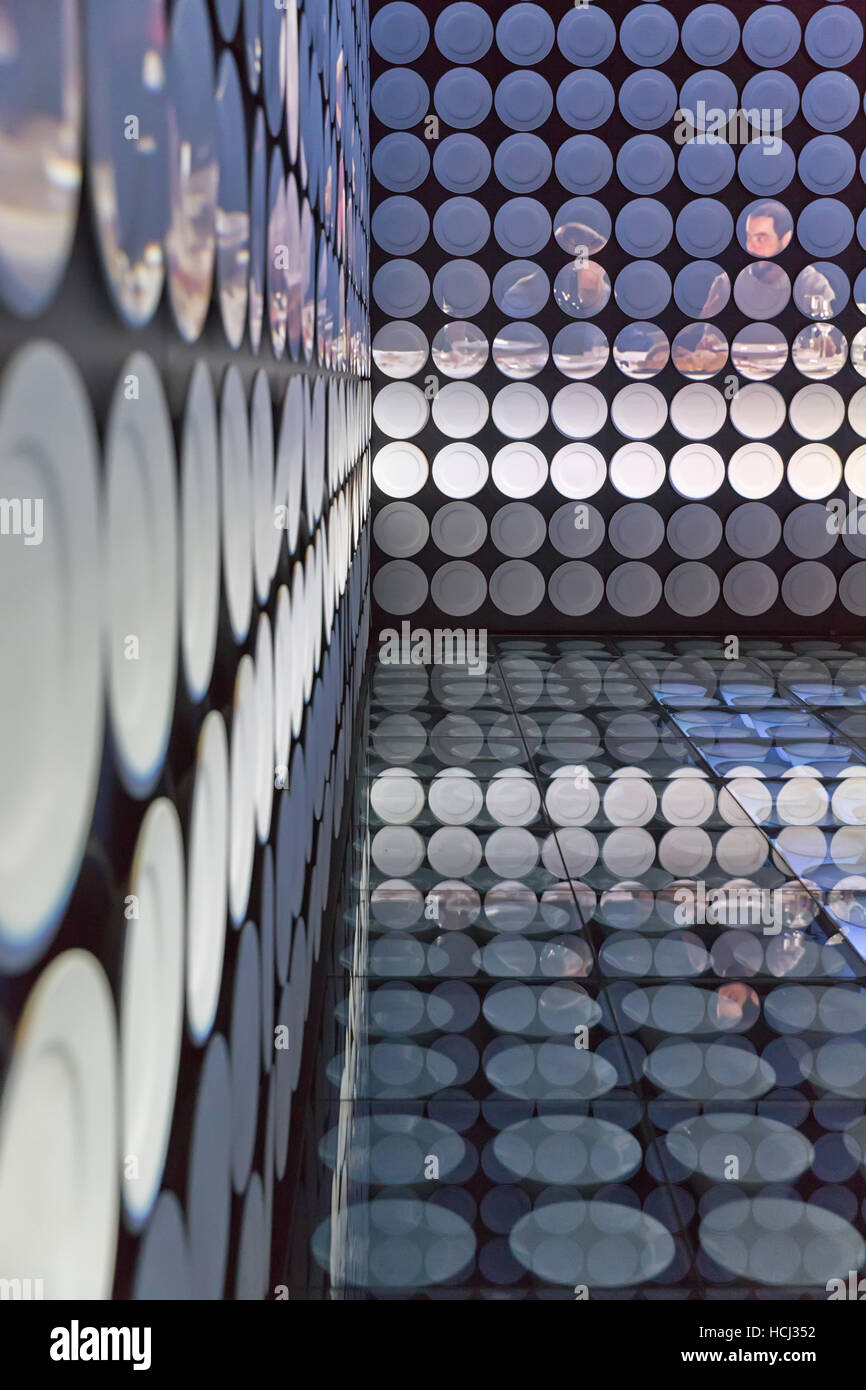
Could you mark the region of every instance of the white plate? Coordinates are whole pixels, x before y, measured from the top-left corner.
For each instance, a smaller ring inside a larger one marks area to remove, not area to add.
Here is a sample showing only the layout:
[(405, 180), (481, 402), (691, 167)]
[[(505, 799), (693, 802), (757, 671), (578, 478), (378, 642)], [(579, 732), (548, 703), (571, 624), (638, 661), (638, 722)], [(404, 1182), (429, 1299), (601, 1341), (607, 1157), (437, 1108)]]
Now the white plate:
[(252, 875), (256, 824), (256, 781), (258, 749), (255, 668), (251, 657), (245, 654), (238, 665), (235, 682), (230, 741), (229, 862), (228, 866), (229, 910), (235, 927), (241, 925), (246, 914)]
[(629, 825), (619, 827), (608, 834), (603, 843), (602, 856), (605, 866), (615, 878), (628, 880), (645, 873), (653, 865), (656, 855), (655, 841), (650, 833), (643, 828)]
[(162, 766), (169, 741), (175, 691), (178, 627), (178, 548), (175, 450), (171, 422), (159, 375), (150, 358), (137, 352), (125, 361), (110, 407), (105, 439), (106, 635), (111, 721), (120, 774), (130, 794), (141, 797), (152, 791)]
[(852, 825), (866, 825), (866, 778), (854, 775), (839, 783), (833, 793), (831, 807), (833, 815), (839, 823)]
[(490, 536), (493, 543), (500, 552), (513, 558), (524, 558), (536, 552), (546, 541), (547, 529), (543, 515), (538, 509), (522, 502), (514, 502), (505, 505), (496, 512), (490, 523)]
[(105, 722), (102, 696), (103, 660), (100, 624), (104, 590), (100, 559), (97, 440), (87, 395), (70, 358), (52, 345), (34, 342), (11, 359), (0, 386), (0, 496), (22, 500), (20, 532), (0, 536), (0, 589), (5, 599), (0, 636), (0, 762), (4, 771), (0, 836), (0, 969), (17, 973), (41, 954), (71, 892), (84, 850), (96, 793)]
[(275, 784), (275, 745), (274, 658), (271, 624), (267, 612), (259, 615), (256, 637), (255, 659), (257, 747), (255, 778), (256, 820), (259, 841), (264, 845), (269, 835)]
[(437, 549), (443, 553), (458, 558), (463, 558), (477, 551), (483, 544), (487, 534), (487, 522), (482, 511), (472, 504), (464, 501), (456, 501), (440, 507), (433, 517), (429, 529), (429, 535)]
[[(547, 397), (538, 388), (526, 383), (512, 383), (500, 390), (493, 399), (491, 410), (493, 422), (499, 432), (512, 439), (521, 440), (532, 438), (547, 424), (548, 415)], [(508, 495), (528, 496), (528, 492)]]
[(643, 443), (631, 443), (617, 450), (610, 462), (610, 479), (617, 491), (625, 497), (639, 499), (652, 495), (661, 487), (665, 479), (665, 463), (663, 455), (654, 446)]
[(729, 481), (735, 492), (746, 498), (757, 499), (768, 496), (780, 486), (784, 477), (784, 464), (781, 454), (771, 446), (759, 443), (742, 446), (734, 452), (729, 461), (728, 468)]
[(661, 797), (661, 815), (670, 826), (700, 826), (712, 817), (715, 807), (715, 794), (712, 784), (701, 776), (674, 776), (669, 782)]
[(530, 824), (538, 814), (541, 802), (540, 794), (531, 776), (524, 769), (508, 768), (496, 773), (489, 783), (485, 798), (486, 807), (492, 818), (501, 826), (524, 826)]
[[(466, 382), (451, 382), (439, 390), (433, 400), (432, 413), (434, 423), (441, 432), (452, 439), (466, 439), (476, 434), (482, 429), (488, 418), (489, 408), (487, 397), (478, 387)], [(380, 391), (377, 401), (382, 400)], [(394, 388), (387, 386), (386, 391)]]
[(609, 520), (609, 539), (617, 555), (630, 559), (644, 559), (657, 550), (665, 538), (665, 527), (660, 513), (646, 503), (628, 503), (616, 511)]
[(260, 604), (264, 604), (268, 599), (279, 556), (280, 532), (275, 524), (274, 503), (275, 489), (273, 415), (268, 375), (262, 370), (258, 370), (253, 385), (250, 412), (250, 440), (254, 576), (257, 597)]
[(584, 616), (598, 607), (604, 596), (604, 582), (600, 573), (587, 563), (580, 561), (571, 561), (559, 567), (551, 576), (548, 585), (549, 598), (558, 611), (569, 616)]
[(669, 461), (669, 481), (681, 496), (691, 499), (701, 499), (714, 495), (725, 481), (725, 466), (723, 456), (715, 449), (702, 443), (694, 443), (678, 450)]
[(680, 389), (674, 396), (670, 408), (670, 419), (679, 434), (688, 439), (703, 440), (716, 435), (726, 422), (727, 412), (725, 397), (715, 388), (702, 383), (694, 383)]
[(785, 398), (776, 388), (764, 384), (752, 383), (738, 390), (730, 404), (731, 422), (739, 433), (749, 439), (765, 439), (777, 433), (785, 423), (786, 413)]
[[(139, 832), (128, 883), (127, 904), (132, 897), (138, 915), (127, 919), (124, 945), (119, 1010), (122, 1081), (122, 1119), (121, 1152), (124, 1161), (123, 1202), (130, 1229), (140, 1230), (157, 1197), (165, 1163), (176, 1095), (184, 1003), (185, 870), (181, 824), (174, 806), (166, 797), (151, 802)], [(131, 1158), (136, 1160), (135, 1170), (125, 1168)]]
[(556, 453), (551, 464), (550, 479), (553, 485), (561, 495), (577, 500), (589, 498), (600, 490), (607, 478), (607, 467), (603, 454), (594, 445), (575, 443), (564, 446)]
[(387, 497), (406, 498), (417, 494), (426, 483), (428, 472), (427, 458), (418, 447), (406, 441), (387, 445), (376, 453), (372, 467), (373, 482)]
[(85, 951), (73, 950), (56, 957), (36, 981), (19, 1019), (0, 1110), (0, 1278), (42, 1281), (42, 1291), (30, 1296), (52, 1300), (103, 1300), (111, 1298), (117, 1237), (119, 1158), (119, 1075), (114, 1007), (109, 983), (98, 961)]
[(275, 464), (273, 506), (283, 511), (274, 513), (273, 521), (282, 521), (289, 555), (293, 555), (297, 546), (300, 521), (303, 483), (304, 437), (305, 418), (302, 380), (297, 374), (290, 379), (283, 399), (281, 420), (278, 438)]
[(771, 507), (761, 502), (747, 502), (733, 509), (725, 524), (725, 536), (728, 545), (736, 554), (748, 559), (756, 559), (768, 554), (778, 545), (782, 531), (781, 522)]
[(844, 468), (844, 476), (846, 485), (855, 496), (861, 499), (866, 498), (866, 445), (862, 445), (853, 450), (846, 460)]
[(635, 561), (618, 566), (609, 576), (606, 585), (607, 599), (613, 608), (622, 615), (631, 617), (644, 616), (657, 606), (662, 596), (662, 582), (656, 571), (646, 564)]
[(423, 392), (418, 387), (406, 382), (393, 382), (379, 390), (376, 394), (373, 409), (374, 422), (382, 432), (396, 440), (410, 439), (419, 433), (427, 423), (429, 412), (428, 404)]
[(617, 780), (610, 782), (604, 793), (603, 806), (604, 813), (613, 826), (644, 826), (654, 817), (657, 807), (657, 797), (652, 785), (641, 777), (628, 777), (617, 774)]
[(228, 788), (229, 771), (228, 744), (223, 717), (218, 711), (211, 711), (204, 721), (198, 743), (195, 776), (188, 832), (187, 887), (186, 994), (189, 1029), (194, 1041), (199, 1045), (209, 1036), (214, 1023), (222, 976), (227, 902)]
[(826, 817), (830, 802), (828, 792), (817, 777), (809, 776), (795, 776), (787, 779), (779, 789), (776, 800), (776, 810), (781, 822), (787, 825), (818, 825)]
[(733, 611), (743, 616), (756, 616), (765, 612), (775, 603), (779, 592), (779, 582), (774, 572), (765, 564), (759, 561), (747, 560), (733, 567), (725, 576), (723, 588), (724, 600)]
[(789, 610), (802, 616), (815, 616), (827, 610), (835, 599), (837, 590), (836, 578), (827, 566), (810, 560), (795, 565), (784, 574), (782, 585), (782, 598)]
[(714, 551), (721, 542), (723, 531), (722, 522), (715, 511), (697, 502), (677, 509), (670, 518), (667, 527), (667, 538), (672, 550), (678, 555), (690, 560), (703, 559)]
[(430, 585), (430, 597), (441, 611), (451, 616), (463, 616), (475, 612), (483, 603), (487, 593), (487, 584), (483, 573), (477, 566), (464, 561), (455, 560), (440, 567), (433, 576)]
[(851, 397), (848, 404), (848, 420), (855, 432), (862, 437), (866, 438), (866, 386), (858, 389)]
[(618, 391), (611, 406), (611, 420), (620, 433), (631, 439), (647, 439), (658, 433), (666, 423), (668, 413), (667, 402), (662, 392), (656, 388), (643, 383), (634, 383)]
[(246, 399), (241, 376), (236, 366), (230, 366), (224, 378), (220, 406), (220, 461), (223, 579), (228, 613), (234, 639), (240, 645), (249, 633), (253, 602), (253, 507), (249, 428)]
[(792, 398), (789, 408), (789, 417), (792, 428), (802, 437), (811, 440), (824, 440), (839, 430), (845, 421), (845, 404), (842, 395), (830, 386), (814, 383), (800, 389)]
[(447, 768), (436, 774), (429, 787), (428, 798), (430, 809), (439, 821), (447, 825), (469, 824), (475, 820), (483, 808), (484, 798), (480, 785), (468, 770), (463, 768)]
[[(547, 479), (547, 465), (545, 457), (540, 449), (528, 443), (517, 443), (503, 446), (494, 457), (491, 468), (492, 481), (500, 493), (510, 498), (521, 499), (533, 496), (542, 488)], [(497, 405), (494, 401), (494, 419)]]
[(789, 484), (798, 495), (809, 500), (818, 500), (828, 497), (839, 485), (843, 472), (841, 460), (837, 452), (828, 445), (815, 443), (803, 446), (792, 455), (788, 463), (787, 476)]
[(665, 870), (676, 878), (696, 878), (712, 861), (712, 842), (708, 833), (698, 826), (688, 825), (674, 828), (666, 832), (659, 843), (658, 850), (659, 863)]
[[(308, 530), (311, 534), (323, 511), (323, 492), (326, 462), (326, 389), (324, 377), (318, 376), (310, 392), (306, 392), (309, 378), (305, 379), (304, 472), (304, 494)], [(396, 383), (402, 387), (406, 383)]]
[(374, 779), (370, 789), (370, 804), (381, 820), (388, 824), (411, 824), (424, 809), (425, 799), (423, 787), (416, 773), (406, 767), (394, 767), (386, 769)]
[(427, 842), (427, 857), (432, 870), (442, 877), (460, 879), (468, 877), (476, 871), (482, 861), (482, 847), (478, 836), (466, 826), (445, 826), (436, 830)]
[(476, 494), (484, 486), (488, 476), (488, 465), (485, 456), (476, 446), (466, 443), (448, 445), (437, 453), (432, 466), (433, 482), (443, 494), (453, 498), (464, 499)]
[[(55, 295), (65, 271), (74, 236), (82, 176), (82, 135), (83, 93), (79, 12), (74, 0), (59, 0), (49, 12), (36, 10), (24, 0), (11, 0), (4, 6), (3, 93), (0, 97), (0, 184), (4, 191), (0, 228), (0, 298), (15, 313), (29, 318), (45, 309)], [(110, 164), (103, 172), (110, 179)]]
[(674, 611), (683, 616), (696, 617), (708, 612), (719, 602), (720, 584), (717, 574), (708, 566), (697, 562), (687, 562), (674, 568), (666, 578), (664, 588), (666, 602)]
[(185, 407), (181, 451), (181, 643), (187, 692), (194, 701), (202, 700), (210, 683), (216, 648), (220, 590), (220, 547), (217, 406), (211, 375), (204, 362), (198, 362), (192, 373)]
[(598, 433), (606, 424), (608, 409), (604, 395), (596, 387), (583, 383), (573, 383), (560, 389), (554, 398), (551, 409), (551, 417), (556, 428), (568, 438), (578, 440), (586, 439)]

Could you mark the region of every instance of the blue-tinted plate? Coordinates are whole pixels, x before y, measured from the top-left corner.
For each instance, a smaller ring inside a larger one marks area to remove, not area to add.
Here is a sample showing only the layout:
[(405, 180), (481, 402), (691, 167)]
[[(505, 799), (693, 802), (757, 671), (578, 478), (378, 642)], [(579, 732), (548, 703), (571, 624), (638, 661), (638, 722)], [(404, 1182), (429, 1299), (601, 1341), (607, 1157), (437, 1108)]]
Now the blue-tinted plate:
[(646, 131), (657, 129), (669, 122), (677, 109), (677, 92), (673, 81), (665, 74), (652, 69), (632, 72), (619, 89), (618, 102), (620, 111), (626, 121), (634, 128)]
[(555, 28), (553, 20), (545, 8), (533, 3), (519, 3), (508, 8), (498, 21), (496, 28), (496, 40), (499, 50), (508, 61), (521, 66), (528, 66), (541, 62), (551, 50), (555, 39)]
[[(797, 237), (802, 247), (811, 255), (829, 257), (840, 254), (850, 243), (854, 234), (854, 216), (850, 209), (838, 199), (815, 199), (801, 213), (797, 223)], [(861, 213), (861, 222), (863, 231), (866, 235), (866, 219)], [(861, 236), (861, 244), (866, 248), (866, 239)]]
[[(372, 153), (372, 168), (377, 179), (386, 188), (395, 193), (411, 192), (422, 184), (427, 176), (430, 166), (430, 157), (427, 146), (417, 136), (404, 132), (395, 132), (378, 141)], [(441, 152), (442, 144), (437, 149), (437, 155)]]
[(734, 13), (726, 7), (718, 4), (706, 4), (699, 6), (686, 17), (682, 27), (681, 40), (684, 50), (694, 62), (711, 66), (716, 66), (728, 61), (736, 51), (740, 40), (740, 25)]
[(800, 93), (797, 85), (792, 78), (785, 73), (771, 70), (757, 73), (747, 82), (742, 94), (742, 107), (747, 110), (755, 109), (781, 113), (782, 126), (790, 124), (796, 118), (800, 105)]
[(438, 144), (433, 159), (434, 172), (439, 183), (451, 192), (463, 194), (474, 192), (486, 182), (490, 174), (492, 160), (487, 146), (477, 137), (467, 133), (459, 133), (447, 137)]
[(604, 61), (613, 50), (616, 39), (616, 26), (609, 14), (596, 4), (588, 4), (586, 8), (569, 10), (558, 25), (557, 40), (561, 52), (568, 61), (579, 67), (594, 66)]
[(436, 44), (441, 54), (451, 62), (469, 64), (479, 61), (488, 51), (493, 41), (494, 29), (490, 17), (482, 7), (467, 0), (460, 0), (443, 10), (436, 22), (434, 33)]
[(468, 197), (454, 197), (441, 204), (434, 215), (433, 230), (436, 241), (448, 254), (456, 256), (471, 256), (480, 250), (489, 239), (491, 225), (489, 213), (480, 202)]
[(838, 135), (821, 135), (808, 142), (801, 150), (798, 162), (799, 179), (813, 192), (822, 195), (835, 194), (846, 188), (853, 178), (857, 168), (857, 158), (851, 145)]
[(626, 141), (617, 155), (617, 174), (621, 183), (632, 192), (645, 195), (658, 192), (669, 183), (673, 175), (675, 164), (673, 151), (667, 143), (657, 136), (643, 134)]
[(576, 194), (590, 194), (599, 190), (607, 184), (613, 170), (613, 158), (610, 150), (604, 141), (593, 135), (584, 134), (574, 136), (564, 142), (557, 151), (555, 165), (557, 178), (563, 187)]
[(495, 95), (495, 105), (497, 113), (504, 124), (517, 131), (526, 131), (536, 129), (546, 121), (552, 112), (554, 99), (549, 83), (537, 72), (519, 69), (509, 74), (498, 84)]
[(863, 41), (863, 23), (853, 10), (842, 4), (831, 4), (824, 7), (811, 17), (807, 25), (805, 39), (807, 51), (816, 63), (827, 68), (839, 68), (851, 62), (860, 51)]
[(664, 204), (653, 198), (640, 198), (627, 203), (619, 213), (616, 223), (616, 241), (630, 255), (640, 257), (653, 257), (661, 253), (669, 244), (673, 231), (673, 217)]
[(781, 150), (776, 154), (765, 141), (758, 139), (743, 148), (738, 161), (738, 175), (743, 186), (757, 195), (772, 196), (780, 192), (792, 182), (796, 168), (796, 158), (790, 146), (783, 140)]
[(774, 4), (763, 6), (749, 16), (743, 28), (742, 35), (743, 46), (747, 54), (758, 66), (772, 68), (783, 66), (793, 58), (799, 49), (801, 38), (801, 26), (795, 14), (784, 6)]
[(732, 147), (727, 143), (701, 143), (702, 137), (698, 137), (682, 146), (678, 158), (678, 172), (680, 180), (693, 192), (704, 195), (711, 195), (720, 191), (730, 183), (736, 168), (736, 158)]
[(642, 260), (626, 266), (620, 273), (615, 282), (614, 293), (617, 304), (629, 317), (640, 320), (651, 319), (660, 314), (671, 300), (671, 280), (663, 267), (649, 260)]
[(688, 203), (677, 216), (676, 229), (677, 239), (682, 249), (691, 256), (706, 258), (718, 254), (729, 245), (733, 234), (733, 217), (725, 205), (715, 199), (703, 198)]
[(736, 85), (726, 74), (712, 69), (706, 69), (692, 74), (683, 84), (680, 90), (679, 101), (680, 108), (689, 114), (690, 122), (695, 130), (702, 130), (706, 128), (708, 113), (714, 109), (721, 109), (726, 112), (738, 110), (738, 97)]
[(388, 63), (404, 65), (414, 62), (428, 46), (430, 30), (428, 20), (419, 7), (401, 0), (393, 0), (393, 3), (386, 4), (373, 18), (371, 26), (371, 43), (378, 54)]
[(813, 129), (828, 133), (844, 129), (856, 118), (860, 109), (860, 95), (857, 85), (848, 75), (838, 72), (823, 72), (812, 78), (805, 88), (802, 99), (803, 114)]
[(393, 130), (406, 130), (419, 123), (429, 110), (429, 89), (419, 73), (408, 67), (390, 69), (381, 75), (373, 85), (371, 96), (372, 109), (381, 122)]
[(657, 66), (671, 57), (677, 46), (679, 35), (677, 22), (668, 10), (657, 4), (646, 4), (630, 11), (620, 26), (619, 39), (622, 50), (631, 61), (642, 67)]
[(614, 90), (608, 79), (596, 71), (583, 69), (571, 74), (564, 79), (557, 90), (556, 99), (557, 110), (566, 124), (577, 130), (593, 130), (604, 124), (612, 113), (616, 100)]
[(406, 196), (398, 195), (381, 201), (372, 215), (372, 231), (377, 244), (390, 255), (409, 256), (421, 248), (429, 236), (430, 224), (429, 215), (418, 201)]
[(550, 176), (553, 160), (547, 144), (537, 136), (526, 133), (519, 133), (506, 138), (496, 149), (494, 164), (497, 179), (508, 190), (515, 193), (530, 193), (541, 187)]
[(538, 253), (550, 240), (552, 228), (551, 216), (543, 204), (534, 199), (524, 197), (513, 199), (503, 205), (496, 214), (494, 232), (497, 242), (507, 254), (517, 257), (527, 257)]

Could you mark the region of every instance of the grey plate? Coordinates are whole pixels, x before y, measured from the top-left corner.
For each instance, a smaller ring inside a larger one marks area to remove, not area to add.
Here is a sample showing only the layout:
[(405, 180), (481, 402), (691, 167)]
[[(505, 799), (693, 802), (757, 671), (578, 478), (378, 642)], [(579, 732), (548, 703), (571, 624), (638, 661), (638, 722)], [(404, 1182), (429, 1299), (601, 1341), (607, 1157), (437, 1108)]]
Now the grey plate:
[(732, 181), (736, 168), (736, 157), (730, 144), (702, 144), (697, 141), (690, 141), (681, 148), (677, 163), (679, 178), (686, 187), (699, 195), (711, 195), (719, 192)]
[(430, 96), (428, 87), (418, 72), (407, 67), (389, 69), (379, 77), (373, 86), (371, 94), (372, 110), (381, 122), (392, 130), (407, 130), (419, 123), (429, 109)]
[(667, 527), (668, 542), (675, 553), (688, 559), (702, 559), (712, 553), (721, 542), (723, 531), (722, 521), (713, 509), (701, 503), (691, 503), (676, 510), (670, 518)]
[(463, 130), (476, 126), (487, 117), (493, 105), (493, 94), (489, 83), (483, 74), (472, 68), (457, 67), (444, 74), (438, 81), (434, 90), (433, 100), (436, 111), (442, 120), (453, 128)]
[(665, 539), (665, 524), (659, 512), (654, 508), (642, 502), (634, 502), (625, 505), (613, 514), (609, 524), (609, 539), (618, 556), (635, 560), (644, 559), (655, 552)]
[(800, 106), (800, 91), (795, 81), (787, 74), (782, 72), (767, 70), (755, 74), (746, 84), (742, 92), (741, 105), (746, 110), (755, 108), (782, 112), (782, 126), (788, 126), (795, 118)]

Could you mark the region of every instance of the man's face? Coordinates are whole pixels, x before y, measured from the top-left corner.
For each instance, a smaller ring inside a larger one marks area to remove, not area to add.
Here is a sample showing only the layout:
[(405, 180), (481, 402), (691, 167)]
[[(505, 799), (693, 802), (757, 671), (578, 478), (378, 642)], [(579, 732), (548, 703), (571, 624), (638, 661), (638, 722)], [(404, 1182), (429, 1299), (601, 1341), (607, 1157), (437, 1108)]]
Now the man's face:
[(777, 234), (772, 216), (759, 215), (748, 218), (746, 228), (747, 250), (752, 254), (761, 258), (775, 256), (786, 247), (790, 239), (791, 233), (787, 232), (781, 238)]

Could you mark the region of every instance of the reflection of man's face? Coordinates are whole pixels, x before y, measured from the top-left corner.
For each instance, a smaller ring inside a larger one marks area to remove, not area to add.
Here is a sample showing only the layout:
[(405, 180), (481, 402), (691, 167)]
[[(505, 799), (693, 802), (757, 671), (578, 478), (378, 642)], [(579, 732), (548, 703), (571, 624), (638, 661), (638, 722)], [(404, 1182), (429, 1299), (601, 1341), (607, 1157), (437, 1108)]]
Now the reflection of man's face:
[(746, 234), (747, 250), (753, 255), (762, 257), (775, 256), (788, 245), (792, 234), (790, 230), (781, 237), (777, 234), (773, 218), (768, 215), (749, 216), (746, 226)]

